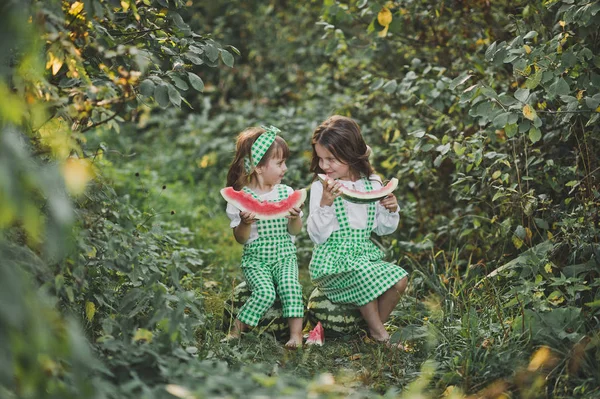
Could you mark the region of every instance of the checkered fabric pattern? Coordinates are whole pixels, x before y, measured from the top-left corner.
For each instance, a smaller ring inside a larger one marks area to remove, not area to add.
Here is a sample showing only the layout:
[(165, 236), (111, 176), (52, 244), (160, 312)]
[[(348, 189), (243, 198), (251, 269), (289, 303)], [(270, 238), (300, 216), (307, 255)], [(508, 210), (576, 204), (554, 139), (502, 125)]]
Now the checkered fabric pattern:
[(252, 168), (256, 167), (272, 144), (275, 140), (276, 134), (280, 132), (280, 130), (273, 126), (266, 127), (265, 125), (260, 127), (266, 131), (260, 135), (251, 146), (251, 153), (250, 155), (251, 159), (246, 158), (244, 161), (244, 166), (247, 172), (250, 172)]
[[(283, 318), (304, 317), (304, 305), (302, 299), (302, 288), (298, 280), (298, 269), (295, 245), (292, 241), (287, 229), (288, 219), (283, 218), (256, 221), (259, 237), (250, 243), (245, 245), (242, 257), (242, 271), (252, 293), (248, 300), (241, 309), (237, 316), (239, 320), (251, 326), (256, 326), (265, 312), (270, 308), (278, 294), (282, 304)], [(277, 185), (278, 195), (276, 201), (282, 200), (288, 197), (288, 190), (286, 185)], [(244, 191), (259, 199), (258, 195), (245, 186)]]
[[(315, 247), (309, 268), (310, 275), (313, 282), (327, 297), (332, 302), (353, 304), (357, 306), (362, 306), (377, 298), (408, 274), (403, 268), (382, 260), (384, 253), (369, 239), (375, 223), (376, 203), (364, 204), (367, 208), (368, 221), (366, 229), (354, 229), (350, 227), (345, 202), (341, 197), (337, 197), (334, 202), (334, 206), (340, 229), (332, 233), (326, 242)], [(366, 190), (371, 192), (372, 188), (371, 182), (363, 177)]]

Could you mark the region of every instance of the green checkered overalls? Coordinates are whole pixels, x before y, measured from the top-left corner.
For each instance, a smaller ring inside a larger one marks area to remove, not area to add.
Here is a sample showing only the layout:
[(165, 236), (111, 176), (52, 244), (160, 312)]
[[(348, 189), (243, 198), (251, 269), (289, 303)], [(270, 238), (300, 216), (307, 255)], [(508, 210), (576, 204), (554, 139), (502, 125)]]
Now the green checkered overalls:
[[(376, 203), (365, 204), (368, 208), (368, 220), (366, 229), (354, 229), (350, 227), (345, 202), (341, 197), (337, 197), (333, 203), (340, 228), (332, 233), (325, 243), (315, 246), (309, 270), (312, 281), (332, 302), (348, 303), (360, 306), (364, 305), (379, 297), (392, 286), (406, 276), (407, 272), (399, 266), (381, 260), (385, 254), (369, 239), (375, 223)], [(372, 183), (364, 177), (366, 191), (372, 191)]]
[[(283, 311), (283, 318), (304, 317), (304, 307), (302, 299), (302, 288), (298, 280), (298, 269), (296, 253), (296, 248), (287, 230), (288, 222), (287, 217), (269, 220), (260, 220), (256, 222), (258, 231), (258, 238), (244, 246), (242, 258), (242, 270), (245, 278), (252, 292), (250, 297), (241, 309), (237, 317), (240, 321), (251, 326), (256, 326), (264, 313), (272, 306), (277, 294), (281, 300)], [(288, 197), (287, 185), (277, 185), (278, 195), (276, 202)], [(251, 189), (244, 186), (243, 190), (255, 198), (261, 200)]]

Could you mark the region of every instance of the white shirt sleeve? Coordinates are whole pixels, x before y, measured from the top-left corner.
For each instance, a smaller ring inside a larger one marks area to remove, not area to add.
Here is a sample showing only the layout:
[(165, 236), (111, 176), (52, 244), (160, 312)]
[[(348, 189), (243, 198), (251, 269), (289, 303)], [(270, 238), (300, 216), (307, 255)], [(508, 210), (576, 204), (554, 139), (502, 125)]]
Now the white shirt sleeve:
[[(400, 216), (399, 215), (399, 206), (395, 212), (390, 212), (383, 206), (377, 201), (376, 208), (376, 219), (375, 228), (372, 230), (379, 236), (391, 234), (396, 230), (399, 223)], [(377, 180), (373, 180), (373, 174), (371, 181), (372, 181), (373, 189), (378, 189), (383, 187), (377, 176)]]
[[(292, 194), (295, 190), (291, 187), (290, 186), (286, 186), (286, 188), (288, 196)], [(300, 213), (300, 214), (301, 219), (304, 215), (304, 213), (302, 210)]]
[(321, 244), (325, 242), (334, 231), (339, 230), (339, 224), (335, 212), (334, 205), (321, 207), (320, 203), (323, 191), (323, 185), (319, 180), (312, 183), (310, 191), (309, 208), (309, 214), (307, 224), (307, 231), (310, 238), (315, 244)]
[(230, 227), (233, 228), (237, 227), (241, 222), (241, 218), (239, 214), (240, 210), (235, 207), (231, 204), (227, 202), (226, 213), (230, 220)]

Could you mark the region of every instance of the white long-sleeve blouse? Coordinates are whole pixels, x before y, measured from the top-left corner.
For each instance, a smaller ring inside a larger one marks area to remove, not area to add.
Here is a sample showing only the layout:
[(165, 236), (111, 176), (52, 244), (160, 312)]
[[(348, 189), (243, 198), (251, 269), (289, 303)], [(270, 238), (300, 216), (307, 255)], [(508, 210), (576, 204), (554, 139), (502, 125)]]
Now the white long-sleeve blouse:
[[(312, 241), (316, 244), (321, 244), (325, 242), (333, 232), (340, 229), (336, 214), (334, 205), (321, 207), (320, 203), (323, 191), (323, 184), (318, 180), (312, 183), (310, 191), (310, 201), (309, 214), (307, 224), (307, 231)], [(376, 208), (375, 224), (373, 231), (378, 235), (385, 235), (393, 233), (397, 228), (400, 218), (399, 213), (399, 209), (394, 212), (390, 212), (377, 201)], [(357, 204), (344, 200), (349, 220), (350, 227), (356, 229), (364, 229), (367, 227), (368, 211), (368, 206), (364, 204)], [(355, 182), (348, 180), (338, 180), (343, 186), (356, 190), (366, 192), (364, 181), (361, 179)], [(381, 188), (382, 185), (377, 175), (371, 175), (370, 180), (374, 190)]]

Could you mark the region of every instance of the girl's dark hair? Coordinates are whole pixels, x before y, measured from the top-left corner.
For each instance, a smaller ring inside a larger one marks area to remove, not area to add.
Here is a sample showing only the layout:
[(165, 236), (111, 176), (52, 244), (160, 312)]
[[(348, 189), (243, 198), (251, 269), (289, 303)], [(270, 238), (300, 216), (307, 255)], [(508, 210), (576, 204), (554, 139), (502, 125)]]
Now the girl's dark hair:
[(319, 160), (314, 147), (317, 143), (321, 145), (334, 155), (336, 159), (349, 166), (352, 173), (358, 177), (365, 176), (368, 178), (375, 172), (369, 161), (369, 157), (370, 149), (366, 144), (361, 134), (360, 128), (354, 120), (343, 116), (335, 115), (330, 117), (318, 126), (313, 133), (311, 145), (313, 149), (310, 171), (316, 174), (324, 173), (319, 164)]
[[(250, 156), (252, 145), (256, 140), (265, 130), (259, 127), (250, 127), (241, 132), (237, 137), (236, 146), (236, 151), (235, 156), (230, 166), (227, 177), (227, 186), (231, 186), (236, 190), (240, 190), (257, 174), (253, 168), (249, 174), (245, 171), (244, 163), (244, 159)], [(278, 156), (285, 160), (289, 157), (289, 147), (283, 138), (276, 136), (275, 140), (269, 148), (256, 167), (263, 166), (272, 158)]]

